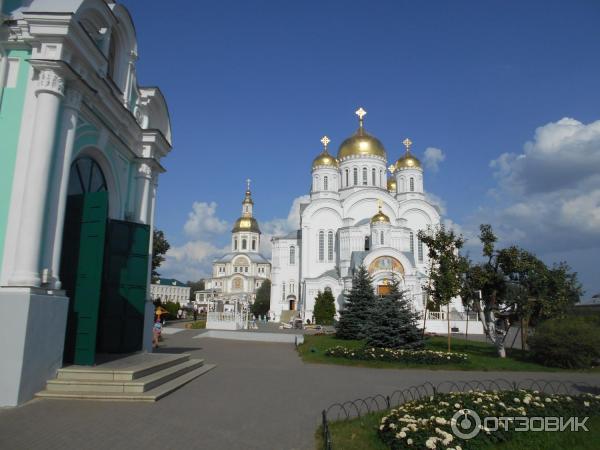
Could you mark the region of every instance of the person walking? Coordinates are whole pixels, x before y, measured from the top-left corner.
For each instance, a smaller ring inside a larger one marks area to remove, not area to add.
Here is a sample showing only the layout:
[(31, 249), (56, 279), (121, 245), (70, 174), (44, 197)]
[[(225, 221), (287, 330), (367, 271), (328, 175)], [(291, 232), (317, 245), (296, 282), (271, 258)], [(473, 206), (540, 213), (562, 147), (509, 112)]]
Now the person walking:
[(159, 344), (159, 339), (161, 335), (163, 325), (161, 321), (160, 315), (158, 315), (154, 323), (153, 328), (153, 348), (158, 348)]

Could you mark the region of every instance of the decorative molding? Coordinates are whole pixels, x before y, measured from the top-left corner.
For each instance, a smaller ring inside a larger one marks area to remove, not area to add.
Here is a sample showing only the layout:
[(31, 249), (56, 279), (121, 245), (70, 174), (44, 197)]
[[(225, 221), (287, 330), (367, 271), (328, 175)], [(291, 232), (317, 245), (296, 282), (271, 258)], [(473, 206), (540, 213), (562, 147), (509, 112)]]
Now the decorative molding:
[(64, 107), (69, 108), (79, 111), (81, 105), (82, 99), (82, 93), (78, 90), (72, 87), (67, 87), (65, 94)]
[(60, 95), (64, 95), (65, 85), (64, 78), (59, 75), (56, 71), (49, 69), (45, 69), (40, 71), (39, 77), (38, 79), (36, 93), (43, 92), (49, 92)]

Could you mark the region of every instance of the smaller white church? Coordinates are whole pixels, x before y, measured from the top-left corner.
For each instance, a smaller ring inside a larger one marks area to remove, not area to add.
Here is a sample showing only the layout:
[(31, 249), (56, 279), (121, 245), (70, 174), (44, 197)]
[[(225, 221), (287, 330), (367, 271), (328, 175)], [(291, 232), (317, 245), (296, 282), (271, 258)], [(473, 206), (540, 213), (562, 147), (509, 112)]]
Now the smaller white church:
[[(312, 321), (315, 299), (319, 291), (330, 290), (336, 300), (336, 311), (344, 309), (344, 293), (351, 288), (353, 274), (360, 265), (364, 265), (372, 276), (375, 292), (385, 296), (393, 279), (399, 280), (403, 289), (407, 290), (416, 311), (424, 311), (425, 294), (423, 286), (427, 279), (429, 263), (425, 246), (417, 237), (418, 231), (440, 224), (440, 210), (425, 196), (423, 167), (411, 150), (412, 143), (408, 138), (403, 142), (405, 149), (400, 156), (388, 166), (388, 153), (382, 142), (364, 128), (365, 109), (360, 108), (356, 113), (359, 119), (358, 130), (341, 143), (336, 156), (331, 155), (328, 150), (329, 138), (322, 137), (323, 151), (313, 160), (310, 201), (300, 206), (300, 228), (286, 235), (273, 237), (271, 311), (276, 320), (285, 322), (296, 317)], [(428, 316), (427, 331), (445, 331), (445, 312), (435, 311)], [(465, 318), (461, 301), (457, 298), (450, 307), (453, 328), (462, 328), (456, 324)], [(387, 170), (392, 174), (388, 179)]]
[(207, 279), (205, 285), (205, 290), (196, 293), (197, 300), (211, 301), (215, 300), (222, 304), (229, 305), (253, 303), (256, 291), (271, 275), (271, 264), (268, 259), (259, 252), (260, 246), (261, 233), (258, 222), (253, 216), (254, 202), (252, 198), (250, 187), (250, 180), (247, 180), (247, 187), (242, 204), (242, 215), (236, 221), (233, 227), (231, 237), (231, 251), (213, 261), (211, 278)]

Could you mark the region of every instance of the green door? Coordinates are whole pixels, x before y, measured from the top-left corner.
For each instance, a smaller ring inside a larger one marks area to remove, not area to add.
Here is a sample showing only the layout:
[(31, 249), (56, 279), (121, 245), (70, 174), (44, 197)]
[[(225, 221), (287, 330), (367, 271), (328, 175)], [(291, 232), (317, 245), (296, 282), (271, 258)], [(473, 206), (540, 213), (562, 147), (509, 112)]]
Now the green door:
[(98, 351), (109, 353), (127, 353), (141, 350), (142, 344), (145, 306), (149, 264), (148, 258), (150, 231), (149, 226), (135, 223), (117, 220), (109, 220), (105, 252), (105, 260), (101, 310), (100, 315), (100, 330), (98, 338)]
[(67, 204), (61, 268), (61, 279), (70, 301), (65, 342), (64, 361), (84, 365), (93, 365), (95, 361), (99, 309), (101, 294), (106, 228), (108, 213), (108, 193), (104, 191), (69, 196)]

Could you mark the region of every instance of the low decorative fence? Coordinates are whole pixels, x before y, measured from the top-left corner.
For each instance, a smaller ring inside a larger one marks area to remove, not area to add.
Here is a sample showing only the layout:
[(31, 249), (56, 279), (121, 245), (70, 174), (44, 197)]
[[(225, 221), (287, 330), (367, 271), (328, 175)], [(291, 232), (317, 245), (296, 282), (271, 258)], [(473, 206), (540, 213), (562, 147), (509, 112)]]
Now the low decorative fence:
[(406, 389), (393, 391), (390, 395), (377, 394), (373, 396), (333, 404), (322, 410), (322, 429), (324, 445), (326, 450), (332, 450), (334, 446), (328, 424), (333, 421), (342, 421), (354, 419), (372, 413), (388, 410), (399, 406), (407, 402), (431, 397), (439, 393), (479, 391), (503, 391), (523, 389), (539, 391), (548, 394), (559, 394), (572, 395), (584, 393), (600, 393), (600, 388), (586, 383), (552, 380), (543, 380), (527, 379), (517, 382), (504, 379), (491, 379), (489, 380), (457, 381), (445, 381), (435, 385), (429, 382), (419, 385), (410, 387)]
[(209, 312), (207, 315), (206, 329), (238, 330), (245, 328), (246, 321), (246, 317), (243, 313), (235, 312)]

